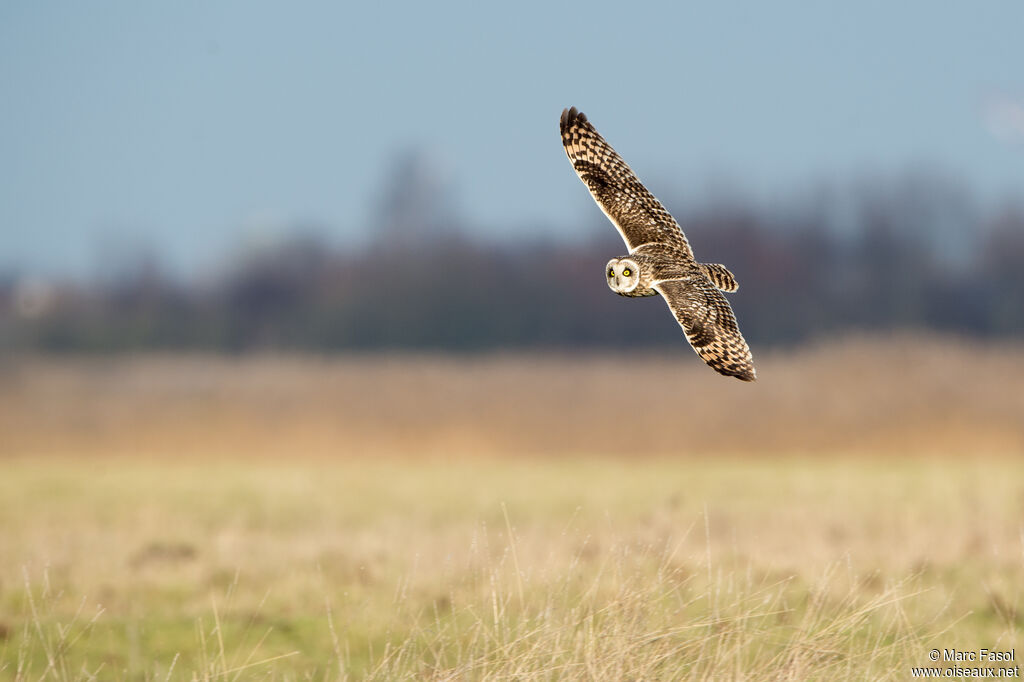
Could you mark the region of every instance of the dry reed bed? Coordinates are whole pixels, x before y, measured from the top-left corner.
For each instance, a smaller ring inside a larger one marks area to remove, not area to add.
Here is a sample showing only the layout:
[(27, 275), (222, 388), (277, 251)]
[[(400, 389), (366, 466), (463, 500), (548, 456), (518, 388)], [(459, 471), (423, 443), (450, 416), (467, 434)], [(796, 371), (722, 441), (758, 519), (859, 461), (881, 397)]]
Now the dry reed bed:
[(474, 356), (377, 355), (328, 357), (267, 355), (233, 357), (148, 355), (107, 358), (7, 358), (0, 366), (0, 455), (63, 454), (187, 455), (193, 453), (341, 456), (384, 453), (599, 454), (625, 455), (726, 453), (1024, 453), (1024, 347), (925, 337), (899, 336), (850, 339), (784, 352), (758, 353), (759, 381), (751, 386), (710, 372), (685, 346), (672, 354), (636, 356), (628, 351), (599, 354), (495, 354)]

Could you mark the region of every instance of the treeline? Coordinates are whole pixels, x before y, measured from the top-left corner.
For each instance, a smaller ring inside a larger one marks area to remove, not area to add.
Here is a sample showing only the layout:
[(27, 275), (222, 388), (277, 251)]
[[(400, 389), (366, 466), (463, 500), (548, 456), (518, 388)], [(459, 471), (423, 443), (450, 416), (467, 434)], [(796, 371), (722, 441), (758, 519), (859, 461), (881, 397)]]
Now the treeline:
[[(310, 350), (564, 348), (623, 346), (677, 346), (685, 341), (659, 298), (627, 299), (613, 295), (604, 284), (603, 265), (626, 250), (595, 207), (586, 232), (596, 237), (585, 243), (536, 240), (497, 245), (469, 236), (472, 231), (440, 227), (403, 204), (403, 220), (381, 227), (382, 238), (359, 250), (332, 249), (316, 236), (297, 237), (231, 263), (215, 279), (184, 283), (162, 276), (159, 263), (146, 260), (114, 277), (90, 285), (51, 284), (0, 277), (0, 344), (3, 348), (51, 351), (107, 351), (131, 349), (297, 349)], [(730, 297), (747, 339), (756, 344), (784, 343), (853, 330), (928, 329), (997, 337), (1024, 336), (1024, 210), (1018, 205), (983, 211), (957, 184), (924, 174), (883, 183), (850, 185), (840, 190), (822, 190), (773, 205), (732, 198), (677, 212), (701, 261), (726, 263), (740, 281), (740, 290)]]

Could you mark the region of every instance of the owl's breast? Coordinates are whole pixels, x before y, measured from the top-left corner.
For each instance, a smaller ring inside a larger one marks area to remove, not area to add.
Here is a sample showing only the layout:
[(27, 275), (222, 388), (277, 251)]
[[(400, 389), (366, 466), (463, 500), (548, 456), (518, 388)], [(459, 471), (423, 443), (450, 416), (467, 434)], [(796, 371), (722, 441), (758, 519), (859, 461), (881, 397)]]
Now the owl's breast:
[(652, 288), (641, 283), (637, 288), (630, 292), (615, 292), (626, 297), (645, 297), (657, 295), (659, 293)]

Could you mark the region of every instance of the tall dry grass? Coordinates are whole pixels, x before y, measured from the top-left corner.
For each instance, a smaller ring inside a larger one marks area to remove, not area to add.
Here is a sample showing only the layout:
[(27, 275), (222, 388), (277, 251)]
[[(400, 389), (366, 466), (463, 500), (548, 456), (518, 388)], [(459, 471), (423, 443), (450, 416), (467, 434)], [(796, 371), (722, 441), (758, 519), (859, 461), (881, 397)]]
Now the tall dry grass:
[(1024, 347), (908, 336), (844, 340), (791, 352), (758, 353), (759, 382), (751, 385), (722, 377), (709, 370), (685, 347), (670, 355), (636, 357), (628, 351), (598, 355), (550, 354), (505, 354), (470, 357), (420, 356), (370, 356), (312, 357), (262, 355), (232, 358), (201, 356), (145, 356), (85, 359), (19, 358), (0, 362), (0, 454), (143, 454), (185, 456), (195, 453), (344, 456), (389, 453), (678, 455), (716, 453), (1024, 453)]
[(1024, 463), (1014, 459), (726, 458), (633, 461), (618, 459), (415, 459), (132, 461), (119, 458), (8, 461), (0, 489), (0, 676), (21, 680), (148, 679), (667, 679), (906, 679), (911, 665), (927, 665), (931, 647), (1004, 649), (1019, 645), (1024, 630)]
[(457, 357), (146, 356), (102, 358), (6, 358), (0, 361), (0, 680), (643, 679), (905, 679), (932, 647), (1024, 647), (1024, 348), (903, 337), (851, 340), (758, 357), (760, 381), (752, 386), (715, 375), (685, 348), (673, 356), (522, 354)]

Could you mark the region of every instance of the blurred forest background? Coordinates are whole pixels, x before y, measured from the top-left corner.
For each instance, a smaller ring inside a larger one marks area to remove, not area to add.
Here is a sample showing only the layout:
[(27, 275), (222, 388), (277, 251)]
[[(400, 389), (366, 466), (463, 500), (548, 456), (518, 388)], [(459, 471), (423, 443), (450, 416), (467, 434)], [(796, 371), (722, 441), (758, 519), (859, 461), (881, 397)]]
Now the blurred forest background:
[[(124, 246), (105, 255), (102, 272), (91, 278), (58, 280), (0, 272), (0, 349), (63, 352), (141, 350), (339, 350), (398, 349), (467, 351), (521, 348), (669, 347), (682, 345), (684, 338), (660, 302), (624, 300), (606, 290), (602, 265), (626, 251), (616, 232), (595, 207), (587, 218), (586, 240), (546, 239), (524, 226), (525, 238), (480, 236), (494, 232), (461, 219), (429, 155), (412, 151), (396, 159), (378, 194), (368, 241), (346, 247), (330, 242), (326, 228), (295, 224), (278, 239), (238, 248), (211, 271), (189, 278), (169, 274), (158, 253)], [(811, 189), (769, 202), (745, 198), (742, 192), (719, 192), (709, 201), (682, 189), (662, 199), (683, 224), (700, 261), (725, 263), (738, 276), (741, 290), (730, 298), (749, 341), (757, 347), (801, 342), (855, 331), (928, 330), (978, 337), (1013, 338), (1024, 332), (1024, 204), (1011, 199), (984, 209), (960, 183), (939, 171), (921, 169)], [(566, 163), (565, 193), (586, 193)]]
[[(616, 3), (597, 3), (585, 13), (540, 2), (476, 12), (456, 3), (404, 8), (399, 22), (383, 8), (314, 3), (306, 11), (233, 1), (152, 8), (114, 1), (98, 12), (82, 7), (8, 7), (0, 14), (0, 285), (0, 350), (75, 353), (132, 350), (293, 351), (657, 348), (688, 350), (678, 327), (658, 300), (628, 301), (607, 291), (602, 267), (625, 247), (573, 173), (559, 145), (556, 121), (562, 107), (580, 106), (683, 225), (701, 261), (726, 263), (741, 283), (732, 301), (748, 340), (758, 349), (864, 331), (932, 330), (974, 337), (1017, 338), (1024, 329), (1024, 112), (1020, 76), (1019, 5), (935, 8), (931, 3), (809, 8), (803, 3), (724, 7), (660, 2), (626, 12)], [(626, 50), (591, 49), (578, 69), (579, 47), (564, 40), (569, 23), (600, 45), (623, 44)], [(657, 105), (621, 93), (622, 82), (635, 92), (658, 93)]]

